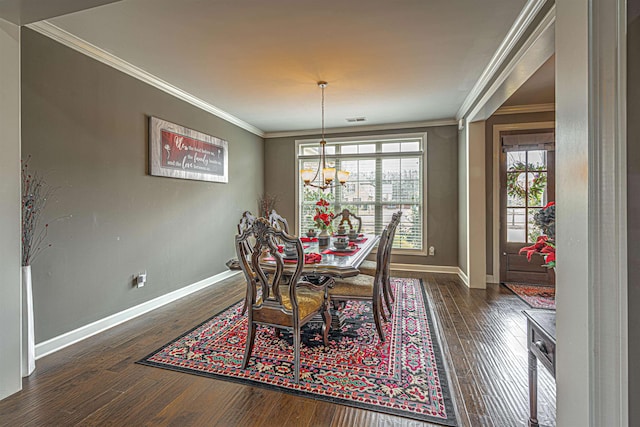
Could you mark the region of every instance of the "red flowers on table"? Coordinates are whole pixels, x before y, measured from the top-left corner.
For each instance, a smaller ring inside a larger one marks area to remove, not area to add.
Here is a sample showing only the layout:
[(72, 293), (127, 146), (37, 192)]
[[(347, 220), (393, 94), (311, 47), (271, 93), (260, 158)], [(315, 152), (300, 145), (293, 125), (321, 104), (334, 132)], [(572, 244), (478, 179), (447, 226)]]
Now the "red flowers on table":
[(326, 200), (324, 198), (320, 198), (316, 205), (316, 213), (313, 219), (315, 223), (318, 228), (323, 230), (327, 230), (331, 229), (332, 222), (335, 217), (335, 215), (329, 207), (330, 203)]

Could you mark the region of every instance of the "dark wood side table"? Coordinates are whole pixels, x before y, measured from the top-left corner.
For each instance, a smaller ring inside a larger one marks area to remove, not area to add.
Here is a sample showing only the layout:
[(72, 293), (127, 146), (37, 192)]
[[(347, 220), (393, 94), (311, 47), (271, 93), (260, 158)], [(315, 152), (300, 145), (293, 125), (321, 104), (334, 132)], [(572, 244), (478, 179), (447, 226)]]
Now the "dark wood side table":
[(530, 409), (530, 417), (528, 423), (528, 427), (538, 427), (537, 412), (537, 359), (549, 370), (555, 380), (556, 364), (556, 312), (549, 310), (525, 310), (523, 312), (527, 319), (528, 342), (527, 346), (528, 350), (529, 395)]

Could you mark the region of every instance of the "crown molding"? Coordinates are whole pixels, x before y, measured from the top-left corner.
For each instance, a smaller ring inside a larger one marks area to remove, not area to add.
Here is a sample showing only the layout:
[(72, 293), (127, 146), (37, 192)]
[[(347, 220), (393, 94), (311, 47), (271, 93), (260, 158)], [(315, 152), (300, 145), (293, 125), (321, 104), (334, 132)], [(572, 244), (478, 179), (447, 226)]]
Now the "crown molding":
[[(509, 77), (520, 72), (520, 67), (535, 66), (531, 70), (536, 69), (555, 53), (555, 33), (556, 7), (554, 3), (548, 10), (536, 26), (531, 32), (501, 71), (483, 93), (471, 109), (466, 114), (467, 119), (477, 120), (479, 114), (484, 117), (490, 112), (492, 114), (500, 105), (492, 105), (492, 100), (505, 84), (507, 84)], [(519, 85), (524, 84), (525, 80), (521, 80)], [(484, 115), (480, 113), (488, 108)], [(498, 104), (507, 100), (505, 99)]]
[(254, 134), (264, 138), (265, 134), (262, 130), (179, 88), (136, 66), (88, 42), (66, 31), (47, 21), (39, 21), (25, 26), (87, 56), (150, 85), (190, 104)]
[(532, 113), (547, 112), (551, 112), (555, 111), (555, 103), (547, 103), (543, 104), (533, 104), (525, 105), (505, 106), (501, 107), (492, 114), (494, 115), (502, 115), (519, 114)]
[(468, 95), (463, 102), (456, 115), (456, 119), (464, 118), (479, 99), (494, 79), (499, 71), (529, 27), (548, 0), (529, 0), (520, 13), (517, 18), (495, 53)]
[[(371, 131), (394, 130), (399, 130), (415, 128), (433, 127), (444, 126), (457, 125), (457, 121), (453, 119), (446, 119), (442, 120), (425, 121), (413, 122), (408, 122), (389, 124), (374, 125), (345, 127), (325, 129), (325, 135), (344, 133), (357, 133)], [(310, 130), (287, 131), (275, 132), (264, 132), (264, 138), (299, 137), (299, 136), (320, 135), (322, 129), (312, 129)]]

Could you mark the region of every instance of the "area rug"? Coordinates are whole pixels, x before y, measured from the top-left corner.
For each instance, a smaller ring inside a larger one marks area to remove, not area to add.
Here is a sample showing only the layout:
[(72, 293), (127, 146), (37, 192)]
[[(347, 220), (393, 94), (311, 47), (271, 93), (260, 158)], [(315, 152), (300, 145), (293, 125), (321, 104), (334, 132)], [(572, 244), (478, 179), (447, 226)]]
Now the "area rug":
[(505, 283), (503, 284), (531, 307), (534, 308), (556, 310), (555, 299), (555, 287), (551, 286), (510, 283)]
[(241, 368), (247, 331), (247, 317), (241, 315), (241, 303), (237, 303), (136, 363), (280, 390), (308, 397), (449, 426), (457, 426), (448, 379), (437, 334), (422, 283), (416, 279), (395, 279), (391, 280), (396, 297), (391, 318), (384, 326), (385, 342), (380, 342), (375, 329), (370, 302), (348, 302), (343, 311), (346, 321), (341, 329), (331, 331), (329, 348), (323, 345), (319, 329), (304, 327), (301, 351), (301, 377), (299, 385), (293, 382), (293, 350), (291, 334), (285, 332), (277, 339), (271, 327), (258, 327), (252, 356), (247, 370)]

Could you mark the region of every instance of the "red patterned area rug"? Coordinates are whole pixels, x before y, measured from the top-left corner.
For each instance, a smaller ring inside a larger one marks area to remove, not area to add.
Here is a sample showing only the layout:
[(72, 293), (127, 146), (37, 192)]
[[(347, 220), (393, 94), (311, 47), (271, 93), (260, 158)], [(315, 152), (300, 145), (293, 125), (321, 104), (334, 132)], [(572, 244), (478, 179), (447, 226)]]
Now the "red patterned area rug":
[(241, 315), (241, 303), (237, 303), (141, 360), (141, 364), (280, 390), (317, 399), (450, 426), (457, 426), (447, 375), (437, 334), (422, 283), (416, 279), (396, 279), (391, 280), (396, 294), (392, 318), (385, 325), (386, 342), (379, 341), (372, 318), (370, 302), (349, 302), (343, 310), (347, 321), (340, 330), (332, 330), (330, 334), (330, 347), (324, 348), (319, 329), (304, 328), (301, 350), (301, 384), (293, 383), (293, 350), (291, 333), (283, 332), (281, 338), (276, 338), (272, 328), (258, 327), (253, 353), (247, 370), (241, 368), (247, 331), (247, 317)]
[(512, 283), (504, 283), (504, 285), (524, 301), (533, 308), (556, 310), (555, 299), (555, 287), (551, 286), (535, 285)]

